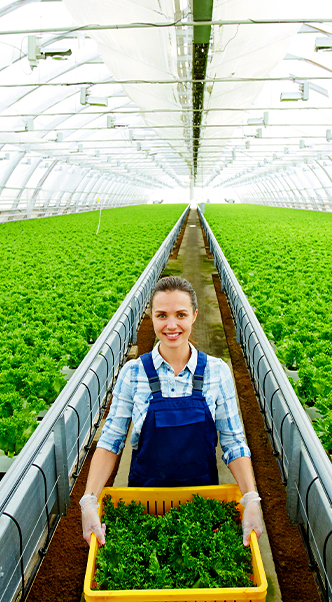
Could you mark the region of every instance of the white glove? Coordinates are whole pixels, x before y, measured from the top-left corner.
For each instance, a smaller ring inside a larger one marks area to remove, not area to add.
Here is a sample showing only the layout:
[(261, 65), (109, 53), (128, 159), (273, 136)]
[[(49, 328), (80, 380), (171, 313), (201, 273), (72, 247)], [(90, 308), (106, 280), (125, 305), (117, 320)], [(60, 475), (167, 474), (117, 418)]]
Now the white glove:
[(105, 524), (101, 525), (97, 510), (98, 510), (99, 505), (98, 505), (96, 496), (88, 494), (84, 494), (79, 503), (81, 507), (82, 517), (82, 521), (83, 537), (87, 542), (90, 547), (91, 540), (91, 534), (95, 533), (99, 546), (105, 544), (105, 538), (106, 526)]
[(260, 503), (259, 503), (261, 499), (256, 491), (252, 491), (247, 493), (241, 498), (240, 502), (245, 509), (244, 510), (242, 522), (243, 536), (243, 545), (248, 547), (249, 543), (249, 539), (251, 531), (254, 530), (258, 540), (263, 531), (263, 528), (260, 509)]

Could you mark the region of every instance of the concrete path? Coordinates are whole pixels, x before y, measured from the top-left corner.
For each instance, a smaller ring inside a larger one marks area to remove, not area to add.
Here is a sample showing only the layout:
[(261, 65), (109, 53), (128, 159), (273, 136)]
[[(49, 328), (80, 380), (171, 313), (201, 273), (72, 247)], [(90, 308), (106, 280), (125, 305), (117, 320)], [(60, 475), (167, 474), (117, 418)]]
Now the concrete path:
[[(196, 291), (199, 311), (192, 335), (193, 340), (197, 348), (211, 355), (222, 358), (231, 368), (231, 364), (217, 299), (211, 275), (216, 272), (213, 261), (207, 257), (197, 212), (191, 209), (186, 229), (177, 259), (168, 261), (165, 273), (184, 277), (190, 281)], [(269, 585), (266, 602), (278, 602), (282, 600), (267, 534), (265, 530), (259, 541), (259, 545)], [(114, 485), (121, 488), (127, 486), (131, 454), (129, 433)], [(220, 484), (228, 484), (236, 482), (229, 470), (221, 460), (221, 450), (219, 444), (217, 450), (219, 476)]]

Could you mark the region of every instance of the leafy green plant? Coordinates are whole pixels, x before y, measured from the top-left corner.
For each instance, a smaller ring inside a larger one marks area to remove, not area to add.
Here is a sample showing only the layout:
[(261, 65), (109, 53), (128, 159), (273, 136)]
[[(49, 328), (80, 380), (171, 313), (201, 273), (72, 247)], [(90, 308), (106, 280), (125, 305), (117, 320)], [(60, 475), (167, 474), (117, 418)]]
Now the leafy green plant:
[(252, 572), (250, 548), (244, 548), (242, 541), (242, 530), (239, 512), (234, 502), (225, 502), (213, 499), (208, 499), (196, 494), (191, 502), (180, 504), (178, 508), (172, 508), (162, 516), (148, 515), (143, 505), (134, 501), (127, 505), (122, 501), (115, 507), (110, 496), (106, 496), (105, 501), (103, 521), (106, 525), (106, 544), (97, 552), (95, 581), (99, 590), (198, 588), (252, 587), (250, 576)]
[(332, 390), (324, 397), (319, 397), (314, 407), (320, 412), (321, 416), (314, 423), (314, 427), (317, 434), (320, 438), (324, 447), (328, 453), (332, 456)]
[(286, 368), (290, 370), (297, 370), (301, 363), (303, 364), (304, 354), (304, 348), (303, 344), (299, 341), (295, 340), (289, 340), (289, 338), (285, 338), (281, 343), (278, 349), (279, 354), (279, 358), (281, 362), (285, 364)]
[[(332, 214), (270, 207), (235, 205), (208, 205), (205, 210), (205, 216), (269, 339), (275, 343), (277, 357), (287, 368), (298, 372), (299, 380), (290, 380), (302, 404), (312, 406), (320, 399), (325, 399), (332, 390), (332, 258)], [(325, 448), (330, 449), (328, 426), (324, 429), (324, 420), (329, 423), (330, 415), (323, 404), (321, 411), (322, 415), (316, 429)]]
[[(184, 205), (152, 205), (103, 210), (99, 234), (95, 236), (100, 212), (95, 212), (34, 220), (0, 224), (0, 382), (0, 448), (8, 454), (18, 453), (37, 425), (36, 418), (39, 412), (52, 404), (66, 383), (62, 371), (64, 367), (72, 369), (77, 368), (110, 319), (184, 210)], [(2, 385), (8, 385), (10, 389), (3, 389)]]

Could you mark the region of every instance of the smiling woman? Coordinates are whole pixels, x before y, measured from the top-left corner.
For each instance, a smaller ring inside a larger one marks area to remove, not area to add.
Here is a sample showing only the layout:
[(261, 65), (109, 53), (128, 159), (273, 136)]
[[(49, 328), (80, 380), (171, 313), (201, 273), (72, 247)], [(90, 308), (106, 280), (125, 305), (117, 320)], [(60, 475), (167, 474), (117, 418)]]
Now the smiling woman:
[[(198, 313), (196, 296), (192, 288), (186, 285), (186, 281), (182, 279), (173, 277), (163, 278), (156, 287), (151, 298), (150, 303), (152, 310), (152, 317), (155, 334), (160, 341), (159, 350), (160, 355), (173, 366), (176, 377), (181, 371), (189, 360), (191, 353), (188, 343), (191, 332), (192, 326), (196, 319)], [(184, 286), (177, 289), (165, 288), (165, 287), (177, 286)]]
[(259, 538), (262, 532), (259, 503), (260, 499), (255, 490), (249, 450), (246, 444), (235, 398), (234, 386), (229, 368), (223, 361), (196, 350), (189, 340), (191, 329), (198, 312), (195, 292), (187, 280), (170, 276), (160, 280), (151, 294), (151, 305), (153, 325), (159, 342), (151, 352), (127, 363), (120, 372), (113, 394), (112, 405), (95, 453), (92, 460), (85, 493), (80, 502), (82, 510), (83, 536), (89, 544), (93, 531), (101, 545), (105, 542), (105, 527), (101, 526), (97, 511), (97, 499), (114, 467), (118, 455), (122, 450), (131, 417), (133, 424), (131, 439), (132, 457), (128, 485), (136, 487), (173, 487), (215, 485), (219, 483), (216, 459), (216, 449), (218, 434), (223, 453), (222, 458), (238, 483), (243, 496), (241, 502), (245, 507), (243, 522), (243, 543), (248, 546), (250, 531), (254, 530)]

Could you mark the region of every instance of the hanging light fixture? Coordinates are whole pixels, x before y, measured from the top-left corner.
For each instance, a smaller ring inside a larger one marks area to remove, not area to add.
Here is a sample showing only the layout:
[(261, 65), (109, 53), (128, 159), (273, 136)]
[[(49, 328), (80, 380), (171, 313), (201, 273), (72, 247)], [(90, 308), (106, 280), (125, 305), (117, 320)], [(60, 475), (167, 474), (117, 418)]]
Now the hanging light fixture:
[(318, 51), (332, 51), (332, 36), (328, 36), (330, 37), (322, 37), (316, 38), (315, 42), (315, 46), (314, 50), (317, 52)]
[(51, 50), (46, 48), (42, 51), (41, 50), (40, 44), (35, 35), (28, 35), (28, 51), (27, 55), (30, 66), (32, 70), (37, 67), (39, 60), (44, 60), (49, 57), (58, 60), (63, 60), (69, 57), (72, 53), (71, 49), (64, 50), (62, 49), (55, 49)]
[(300, 100), (307, 101), (309, 98), (309, 82), (305, 82), (301, 84), (300, 85), (300, 91), (298, 92), (285, 92), (281, 93), (280, 97), (280, 101), (296, 101)]
[(80, 104), (84, 105), (103, 106), (108, 106), (108, 100), (107, 98), (91, 96), (89, 92), (87, 87), (82, 86), (80, 89)]

